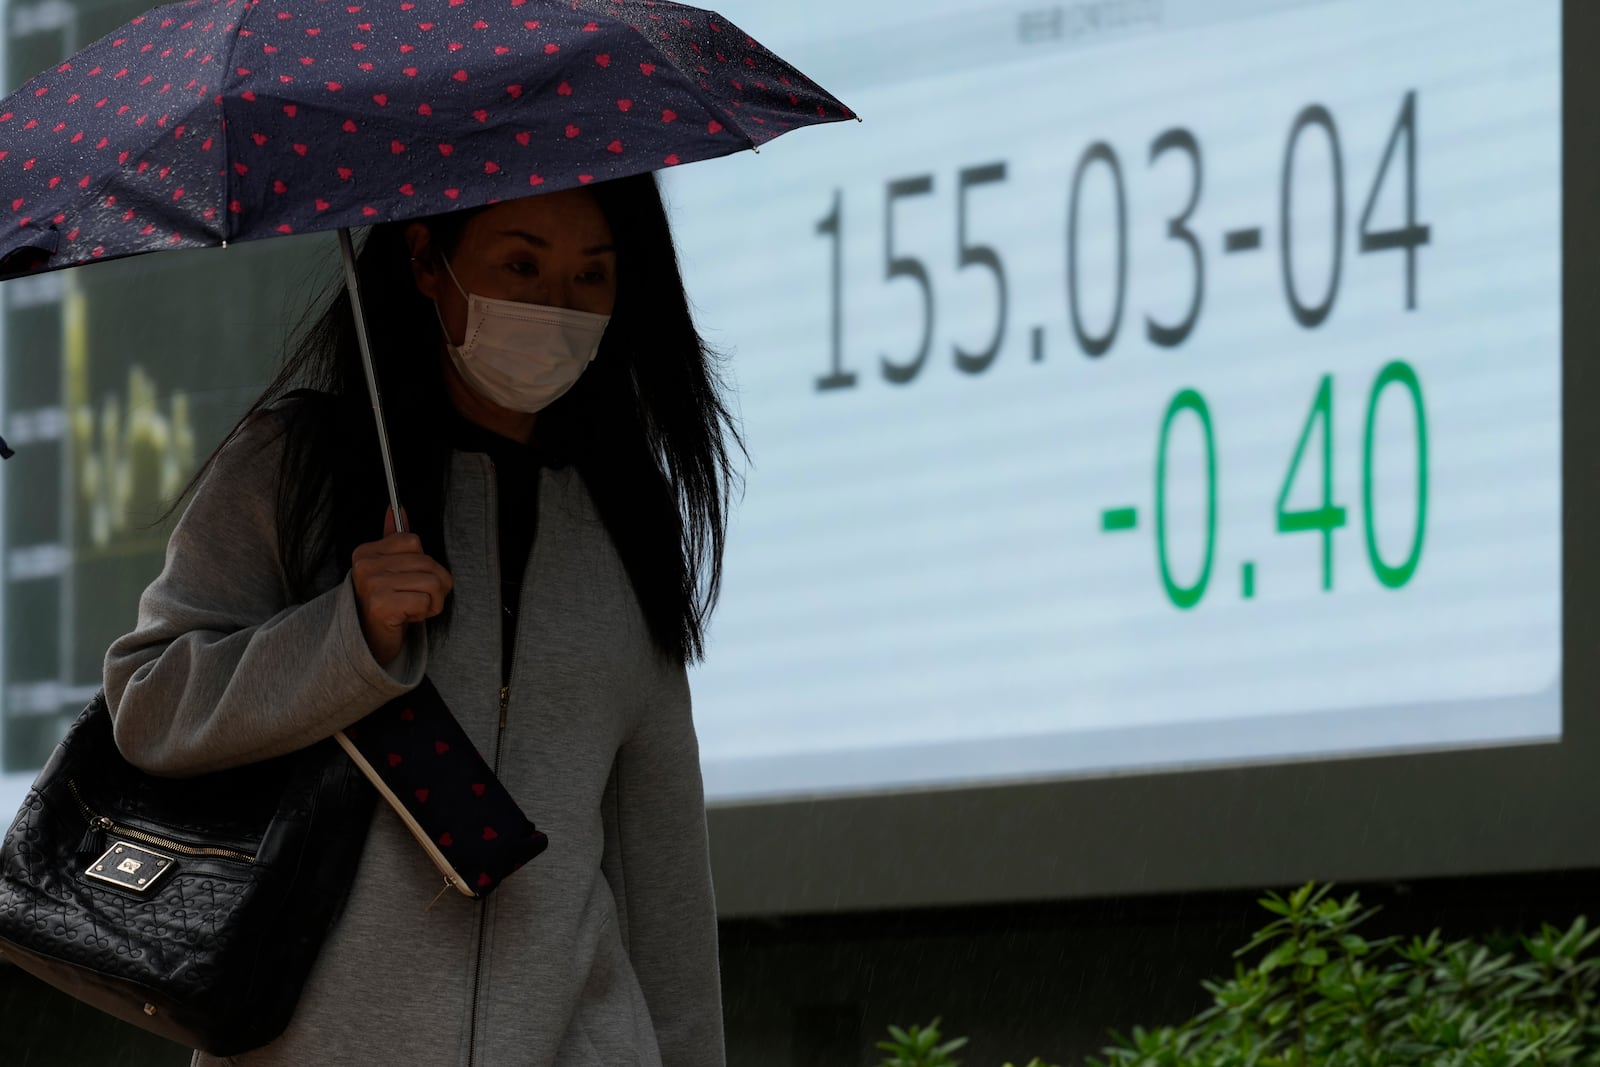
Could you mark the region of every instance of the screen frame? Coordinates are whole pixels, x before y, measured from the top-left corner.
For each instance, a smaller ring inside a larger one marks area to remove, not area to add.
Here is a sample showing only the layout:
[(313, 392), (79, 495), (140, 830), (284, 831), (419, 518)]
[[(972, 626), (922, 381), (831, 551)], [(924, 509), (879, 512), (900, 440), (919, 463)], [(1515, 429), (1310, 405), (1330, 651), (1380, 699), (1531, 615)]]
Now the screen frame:
[(1600, 505), (1583, 487), (1600, 485), (1600, 420), (1583, 418), (1600, 402), (1600, 374), (1583, 359), (1583, 342), (1600, 333), (1600, 114), (1586, 103), (1600, 98), (1600, 8), (1566, 0), (1562, 13), (1563, 94), (1562, 329), (1562, 740), (1558, 743), (1363, 757), (859, 795), (714, 804), (707, 810), (719, 914), (725, 918), (1121, 896), (1285, 885), (1309, 881), (1372, 881), (1600, 868), (1600, 833), (1594, 833), (1595, 801), (1600, 798), (1600, 716), (1585, 712), (1600, 705), (1600, 559), (1591, 551)]

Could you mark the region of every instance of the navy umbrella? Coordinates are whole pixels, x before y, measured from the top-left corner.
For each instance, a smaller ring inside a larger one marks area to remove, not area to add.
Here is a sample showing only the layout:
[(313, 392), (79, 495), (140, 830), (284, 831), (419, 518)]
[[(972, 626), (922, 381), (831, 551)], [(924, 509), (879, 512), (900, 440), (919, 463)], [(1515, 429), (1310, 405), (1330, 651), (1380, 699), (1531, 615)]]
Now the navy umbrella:
[[(0, 103), (0, 279), (143, 253), (337, 229), (395, 517), (400, 509), (357, 282), (350, 227), (439, 213), (641, 173), (755, 147), (794, 127), (853, 117), (839, 102), (722, 17), (711, 12), (659, 0), (265, 0), (191, 0), (156, 8), (33, 79)], [(436, 817), (387, 789), (382, 772), (343, 731), (338, 741), (418, 830)], [(501, 800), (522, 851), (503, 858), (512, 867), (542, 848), (542, 839), (508, 797)], [(488, 891), (503, 869), (470, 882), (452, 879), (465, 893)], [(441, 704), (429, 721), (456, 729), (463, 752), (471, 747)], [(364, 738), (382, 726), (374, 715), (360, 729)], [(418, 832), (433, 856), (436, 832)]]
[(0, 103), (0, 279), (141, 253), (338, 229), (397, 516), (399, 511), (354, 272), (350, 227), (428, 215), (602, 181), (753, 148), (793, 128), (855, 117), (833, 97), (717, 13), (662, 0), (191, 0), (155, 8), (31, 80)]
[(794, 127), (852, 117), (843, 104), (714, 12), (654, 0), (190, 0), (157, 8), (39, 75), (0, 103), (0, 277), (171, 248), (195, 247), (414, 217), (648, 171), (752, 148)]

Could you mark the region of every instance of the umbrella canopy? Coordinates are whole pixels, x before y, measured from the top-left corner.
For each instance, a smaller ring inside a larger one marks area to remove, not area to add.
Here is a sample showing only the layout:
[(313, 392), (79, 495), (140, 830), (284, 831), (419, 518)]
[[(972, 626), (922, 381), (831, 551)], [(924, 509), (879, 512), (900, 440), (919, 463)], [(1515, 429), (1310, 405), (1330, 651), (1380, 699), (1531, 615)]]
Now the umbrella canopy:
[(350, 227), (433, 214), (650, 171), (755, 147), (794, 127), (855, 117), (820, 87), (716, 13), (660, 0), (189, 0), (156, 8), (30, 81), (0, 103), (0, 278), (155, 251)]
[[(796, 126), (853, 117), (841, 103), (714, 12), (659, 0), (189, 0), (156, 8), (36, 77), (0, 103), (0, 279), (143, 253), (337, 229), (393, 515), (402, 514), (357, 277), (350, 227), (429, 215), (623, 177), (754, 147)], [(339, 740), (382, 790), (384, 777), (342, 732)], [(12, 455), (0, 438), (0, 459)]]

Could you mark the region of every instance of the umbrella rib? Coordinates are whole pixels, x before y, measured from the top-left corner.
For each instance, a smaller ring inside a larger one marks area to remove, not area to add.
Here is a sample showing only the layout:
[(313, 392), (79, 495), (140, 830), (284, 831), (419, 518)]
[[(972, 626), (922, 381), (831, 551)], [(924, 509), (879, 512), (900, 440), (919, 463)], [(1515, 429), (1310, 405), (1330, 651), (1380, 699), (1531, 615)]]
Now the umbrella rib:
[(232, 181), (229, 163), (229, 127), (226, 103), (229, 99), (229, 80), (237, 78), (234, 57), (242, 39), (246, 21), (255, 10), (257, 6), (247, 4), (241, 12), (230, 40), (218, 90), (218, 135), (221, 149), (222, 169), (222, 214), (224, 218), (222, 229), (224, 247), (228, 241), (236, 224), (233, 212), (228, 208), (232, 201), (230, 186)]
[[(692, 76), (648, 37), (642, 30), (614, 16), (608, 16), (614, 19), (624, 28), (635, 34), (652, 50), (667, 60), (671, 69), (682, 76), (690, 91), (712, 117), (744, 138), (752, 150), (759, 151), (754, 138), (734, 114), (731, 109), (718, 113), (706, 92)], [(724, 17), (723, 22), (730, 28), (744, 32)]]

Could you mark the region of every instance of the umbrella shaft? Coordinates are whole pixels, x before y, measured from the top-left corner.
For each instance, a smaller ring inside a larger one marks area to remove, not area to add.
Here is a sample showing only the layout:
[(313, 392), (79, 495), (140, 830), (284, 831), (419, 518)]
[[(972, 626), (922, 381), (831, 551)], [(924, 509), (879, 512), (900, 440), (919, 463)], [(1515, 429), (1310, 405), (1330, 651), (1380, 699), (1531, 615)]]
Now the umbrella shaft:
[(382, 463), (397, 532), (404, 530), (390, 446), (360, 293), (352, 239), (348, 228), (340, 228), (339, 233), (341, 253), (364, 371), (372, 404)]

